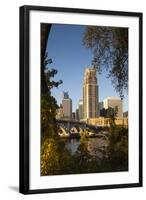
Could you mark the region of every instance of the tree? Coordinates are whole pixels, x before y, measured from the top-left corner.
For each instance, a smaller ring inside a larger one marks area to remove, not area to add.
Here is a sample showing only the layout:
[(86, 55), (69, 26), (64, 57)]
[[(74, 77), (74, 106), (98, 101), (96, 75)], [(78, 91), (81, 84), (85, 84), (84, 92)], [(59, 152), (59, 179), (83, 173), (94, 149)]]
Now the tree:
[(110, 119), (109, 120), (111, 126), (115, 126), (115, 121), (118, 111), (118, 107), (116, 106), (115, 108), (109, 107), (106, 111), (106, 117)]
[(106, 109), (104, 108), (100, 110), (100, 113), (102, 117), (109, 118), (109, 123), (113, 125), (115, 124), (115, 119), (117, 115), (118, 111), (118, 107), (116, 105), (114, 108), (110, 107)]
[(108, 27), (87, 26), (83, 37), (83, 45), (87, 48), (92, 49), (93, 55), (92, 65), (97, 68), (99, 73), (101, 73), (104, 68), (106, 70), (108, 74), (108, 78), (111, 78), (112, 83), (116, 91), (119, 92), (120, 96), (123, 97), (124, 91), (127, 91), (128, 85), (128, 28)]
[(56, 99), (51, 95), (51, 89), (54, 87), (58, 87), (62, 82), (61, 80), (57, 81), (57, 82), (53, 80), (54, 76), (58, 73), (56, 69), (52, 69), (50, 68), (50, 64), (52, 64), (52, 59), (48, 59), (48, 54), (46, 53), (46, 49), (48, 37), (51, 27), (51, 25), (45, 24), (41, 24), (41, 175), (45, 175), (51, 173), (54, 169), (59, 170), (59, 166), (58, 161), (61, 157), (58, 153), (58, 149), (60, 145), (56, 141), (55, 143), (57, 136), (58, 138), (58, 127), (56, 123), (56, 112), (58, 107)]
[(58, 128), (56, 124), (56, 118), (57, 110), (58, 106), (56, 100), (51, 94), (51, 89), (54, 87), (58, 87), (61, 83), (62, 85), (62, 80), (57, 81), (52, 80), (57, 73), (57, 70), (55, 69), (51, 69), (47, 66), (52, 63), (52, 59), (48, 59), (47, 55), (46, 53), (44, 60), (44, 72), (45, 82), (47, 86), (47, 92), (41, 94), (41, 127), (42, 139), (48, 137), (53, 137), (57, 136)]
[(55, 137), (57, 133), (56, 116), (56, 111), (58, 107), (56, 100), (51, 94), (51, 89), (54, 87), (58, 87), (62, 82), (61, 80), (57, 82), (56, 82), (53, 80), (52, 80), (57, 73), (57, 71), (56, 69), (52, 69), (50, 68), (50, 64), (52, 64), (52, 59), (49, 59), (47, 54), (46, 51), (48, 37), (51, 29), (51, 25), (49, 24), (41, 24), (41, 139), (43, 140), (47, 137)]
[(41, 94), (46, 94), (48, 91), (47, 85), (45, 80), (44, 67), (44, 60), (46, 53), (47, 42), (48, 38), (51, 28), (51, 24), (47, 24), (41, 23)]
[(112, 126), (110, 129), (109, 141), (108, 150), (109, 155), (108, 158), (109, 165), (112, 171), (123, 171), (128, 170), (128, 129), (122, 126)]

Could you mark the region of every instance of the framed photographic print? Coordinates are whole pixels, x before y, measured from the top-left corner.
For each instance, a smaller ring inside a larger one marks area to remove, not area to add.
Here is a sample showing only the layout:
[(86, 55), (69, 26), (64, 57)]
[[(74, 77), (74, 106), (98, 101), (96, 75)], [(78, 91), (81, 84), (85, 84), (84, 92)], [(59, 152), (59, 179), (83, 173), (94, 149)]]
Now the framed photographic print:
[(31, 6), (22, 6), (20, 9), (20, 192), (24, 194), (41, 193), (104, 189), (113, 188), (136, 187), (142, 186), (142, 13), (66, 8)]

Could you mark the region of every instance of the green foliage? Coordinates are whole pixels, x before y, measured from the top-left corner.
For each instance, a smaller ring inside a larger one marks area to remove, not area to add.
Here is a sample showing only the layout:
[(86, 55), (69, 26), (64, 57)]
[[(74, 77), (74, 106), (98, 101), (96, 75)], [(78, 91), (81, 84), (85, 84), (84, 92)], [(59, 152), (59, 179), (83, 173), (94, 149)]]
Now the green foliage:
[(81, 143), (78, 148), (75, 154), (74, 155), (69, 151), (65, 145), (65, 142), (59, 140), (53, 139), (46, 139), (43, 144), (41, 148), (41, 175), (48, 175), (67, 174), (72, 174), (87, 173), (91, 173), (101, 171), (99, 164), (96, 159), (92, 159), (92, 157), (87, 148), (84, 142)]
[(115, 121), (118, 111), (118, 107), (117, 106), (114, 108), (109, 107), (107, 110), (107, 116), (105, 117), (109, 118), (110, 127), (111, 126), (115, 126)]
[[(107, 143), (107, 147), (103, 148), (98, 148), (95, 150), (96, 154), (92, 155), (87, 146), (87, 139), (84, 138), (80, 140), (81, 143), (78, 148), (77, 151), (73, 154), (67, 149), (66, 145), (66, 141), (63, 141), (58, 138), (46, 138), (43, 143), (41, 147), (41, 175), (46, 175), (69, 174), (92, 173), (103, 172), (126, 171), (128, 170), (128, 129), (121, 126), (110, 126), (110, 132)], [(102, 157), (99, 156), (97, 152), (101, 153)]]
[(47, 58), (47, 54), (46, 53), (44, 60), (44, 71), (46, 82), (48, 89), (47, 93), (44, 94), (43, 92), (41, 95), (41, 137), (42, 141), (47, 137), (57, 137), (58, 128), (56, 124), (56, 113), (58, 106), (56, 100), (51, 94), (51, 89), (54, 87), (58, 87), (62, 82), (61, 80), (57, 82), (53, 81), (52, 78), (57, 74), (57, 70), (53, 69), (50, 69), (48, 65), (52, 63), (52, 60)]
[(46, 139), (43, 143), (41, 147), (41, 175), (64, 174), (71, 171), (72, 161), (70, 156), (71, 154), (65, 147), (65, 146), (64, 142), (61, 142), (55, 139), (51, 138)]
[(77, 173), (90, 172), (91, 168), (92, 169), (90, 164), (92, 159), (92, 157), (87, 149), (87, 148), (84, 142), (82, 143), (81, 143), (77, 150), (77, 151), (73, 157), (74, 161), (74, 171)]
[(123, 97), (124, 90), (125, 91), (127, 91), (128, 85), (128, 28), (108, 27), (87, 26), (83, 39), (83, 44), (88, 48), (92, 49), (93, 53), (93, 56), (92, 65), (97, 68), (100, 73), (101, 73), (103, 68), (108, 71), (108, 77), (110, 77), (115, 88), (117, 92), (119, 92), (120, 96)]
[(109, 161), (111, 165), (111, 168), (113, 171), (128, 170), (128, 129), (123, 127), (123, 126), (114, 127), (112, 126), (110, 130), (110, 135), (109, 140), (110, 142), (108, 147), (109, 157)]
[(109, 141), (108, 149), (98, 149), (103, 155), (102, 159), (98, 159), (100, 157), (91, 155), (91, 153), (87, 148), (85, 135), (88, 135), (88, 130), (85, 130), (82, 134), (84, 137), (79, 141), (82, 141), (74, 155), (67, 148), (65, 142), (60, 139), (58, 135), (58, 129), (56, 122), (56, 111), (58, 107), (57, 103), (55, 99), (51, 94), (51, 90), (53, 87), (57, 87), (63, 82), (61, 81), (56, 82), (52, 80), (57, 73), (57, 70), (48, 68), (48, 64), (52, 64), (52, 60), (46, 57), (44, 61), (44, 67), (45, 77), (48, 88), (48, 92), (41, 94), (41, 155), (41, 175), (45, 176), (46, 175), (71, 174), (86, 173), (103, 172), (110, 171), (127, 170), (128, 166), (128, 131), (122, 127), (116, 127), (114, 122), (117, 111), (116, 109), (109, 108), (107, 112), (107, 116), (111, 121)]
[(115, 125), (115, 121), (118, 111), (118, 107), (117, 106), (114, 108), (110, 107), (106, 109), (104, 108), (102, 109), (100, 115), (101, 113), (101, 117), (102, 116), (109, 119), (110, 126), (111, 125)]
[(64, 82), (61, 80), (57, 81), (57, 82), (51, 79), (55, 78), (54, 77), (58, 72), (57, 70), (52, 68), (51, 70), (48, 66), (48, 64), (52, 64), (53, 63), (52, 59), (48, 59), (47, 52), (44, 59), (44, 69), (46, 81), (48, 87), (48, 91), (50, 95), (51, 94), (51, 90), (53, 87), (57, 87)]
[(48, 94), (43, 94), (45, 95), (41, 95), (41, 133), (42, 141), (44, 137), (52, 137), (58, 135), (56, 134), (57, 132), (56, 120), (55, 118), (56, 114), (57, 104), (54, 98)]
[(114, 108), (109, 108), (108, 112), (107, 113), (107, 117), (109, 118), (110, 126), (109, 133), (110, 133), (108, 137), (109, 142), (107, 150), (108, 155), (102, 162), (103, 169), (106, 171), (123, 171), (128, 170), (128, 128), (126, 128), (122, 126), (118, 126), (115, 124), (115, 120), (118, 110), (118, 108), (116, 107)]

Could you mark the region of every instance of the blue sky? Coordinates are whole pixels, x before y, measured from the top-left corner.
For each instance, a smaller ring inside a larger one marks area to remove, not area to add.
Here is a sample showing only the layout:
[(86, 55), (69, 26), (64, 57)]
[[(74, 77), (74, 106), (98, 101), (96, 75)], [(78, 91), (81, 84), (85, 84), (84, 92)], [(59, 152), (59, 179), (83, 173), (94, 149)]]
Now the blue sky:
[[(52, 94), (56, 99), (59, 105), (62, 100), (62, 91), (68, 91), (73, 103), (73, 112), (78, 106), (79, 99), (82, 99), (82, 93), (83, 83), (84, 71), (86, 67), (90, 67), (93, 58), (91, 50), (85, 48), (82, 43), (83, 34), (85, 30), (85, 26), (77, 25), (71, 25), (56, 24), (52, 25), (48, 40), (47, 47), (48, 57), (52, 59), (53, 63), (48, 68), (54, 68), (58, 70), (57, 74), (54, 78), (56, 81), (62, 79), (64, 83), (57, 88), (52, 89)], [(107, 74), (104, 70), (101, 75), (97, 74), (99, 89), (99, 101), (101, 101), (108, 96), (119, 96), (119, 94), (115, 92), (110, 79), (106, 78)], [(124, 111), (128, 110), (128, 98), (126, 94), (123, 103), (123, 107)]]

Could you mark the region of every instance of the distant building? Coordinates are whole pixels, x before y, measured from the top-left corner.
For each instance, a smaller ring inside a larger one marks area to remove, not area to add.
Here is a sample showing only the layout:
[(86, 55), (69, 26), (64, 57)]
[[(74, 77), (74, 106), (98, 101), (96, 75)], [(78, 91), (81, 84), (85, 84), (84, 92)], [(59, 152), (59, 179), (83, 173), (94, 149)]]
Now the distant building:
[[(90, 125), (98, 126), (105, 127), (110, 127), (110, 119), (109, 118), (99, 117), (97, 118), (91, 118), (86, 120), (86, 123)], [(120, 125), (121, 127), (121, 125), (125, 127), (128, 127), (128, 118), (117, 118), (116, 120), (115, 118), (115, 123), (116, 125)]]
[(83, 119), (83, 100), (81, 99), (80, 98), (78, 107), (79, 111), (79, 120)]
[(117, 107), (118, 113), (117, 111), (117, 116), (118, 118), (122, 118), (123, 116), (123, 103), (120, 97), (107, 97), (103, 102), (105, 110), (106, 109), (110, 108), (108, 107), (115, 108)]
[(72, 119), (75, 119), (75, 112), (72, 112)]
[(62, 99), (69, 99), (69, 95), (68, 92), (63, 92)]
[(103, 112), (104, 106), (103, 101), (101, 102), (99, 102), (98, 105), (99, 112), (99, 116), (103, 116)]
[(75, 114), (75, 119), (78, 120), (79, 120), (79, 109), (76, 109)]
[(101, 102), (99, 102), (98, 105), (99, 111), (103, 109), (104, 107), (103, 101)]
[(128, 117), (128, 111), (124, 111), (126, 112), (123, 112), (123, 117), (126, 118)]
[(84, 76), (83, 93), (83, 118), (85, 119), (98, 117), (99, 112), (98, 107), (98, 89), (96, 73), (96, 68), (92, 67), (93, 68), (86, 68), (85, 71)]
[(64, 118), (68, 118), (71, 119), (72, 117), (72, 101), (69, 97), (69, 96), (68, 92), (63, 92), (62, 106), (63, 108), (63, 116)]

